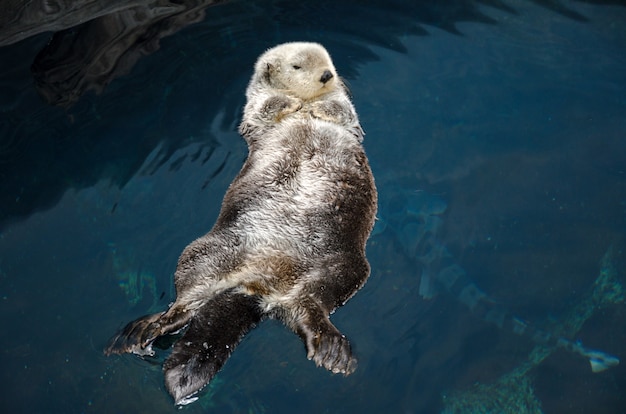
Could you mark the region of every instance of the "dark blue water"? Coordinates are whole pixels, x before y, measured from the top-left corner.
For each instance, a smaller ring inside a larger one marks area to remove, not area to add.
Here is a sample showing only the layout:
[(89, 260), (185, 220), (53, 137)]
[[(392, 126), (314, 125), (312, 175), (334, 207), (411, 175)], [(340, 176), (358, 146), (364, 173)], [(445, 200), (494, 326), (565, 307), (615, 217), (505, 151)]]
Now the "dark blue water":
[[(146, 25), (143, 30), (111, 30), (115, 16), (52, 32), (37, 33), (0, 48), (0, 319), (2, 325), (0, 411), (34, 413), (176, 412), (173, 402), (164, 388), (160, 362), (128, 356), (105, 357), (102, 351), (110, 337), (125, 323), (143, 314), (164, 310), (174, 298), (172, 275), (181, 249), (213, 226), (225, 190), (246, 157), (246, 146), (236, 132), (253, 63), (262, 50), (286, 40), (321, 41), (332, 54), (338, 70), (349, 82), (366, 135), (365, 144), (380, 191), (379, 225), (367, 248), (373, 274), (364, 288), (331, 318), (349, 338), (359, 359), (359, 369), (350, 377), (333, 376), (307, 360), (302, 342), (280, 324), (269, 320), (248, 335), (199, 401), (183, 409), (188, 412), (315, 413), (407, 413), (466, 412), (505, 412), (588, 413), (626, 413), (626, 368), (623, 364), (594, 375), (585, 359), (561, 349), (532, 360), (533, 342), (480, 320), (446, 291), (427, 301), (418, 294), (422, 267), (412, 247), (424, 236), (424, 217), (435, 217), (438, 227), (430, 232), (483, 291), (524, 319), (582, 341), (587, 346), (626, 359), (626, 313), (623, 297), (589, 305), (596, 278), (607, 271), (617, 289), (626, 282), (626, 7), (622, 0), (595, 5), (584, 2), (503, 0), (499, 2), (449, 1), (359, 2), (234, 1), (147, 24), (145, 14), (130, 13)], [(502, 379), (527, 367), (507, 388)], [(424, 204), (414, 205), (405, 194), (419, 194)]]

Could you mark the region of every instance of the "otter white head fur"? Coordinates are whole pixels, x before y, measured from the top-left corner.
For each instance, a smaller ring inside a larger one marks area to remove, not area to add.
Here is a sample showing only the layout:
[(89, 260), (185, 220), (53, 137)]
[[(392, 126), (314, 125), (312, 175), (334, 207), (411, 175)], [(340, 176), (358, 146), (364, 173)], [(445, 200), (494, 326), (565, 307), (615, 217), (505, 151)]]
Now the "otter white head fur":
[(260, 57), (255, 66), (255, 78), (251, 84), (256, 88), (269, 88), (275, 91), (281, 91), (289, 95), (305, 100), (313, 99), (332, 91), (337, 85), (337, 77), (335, 68), (327, 51), (321, 45), (314, 43), (295, 42), (283, 44), (269, 50)]
[(130, 352), (142, 355), (153, 355), (152, 344), (159, 336), (186, 329), (164, 364), (166, 386), (178, 405), (189, 403), (220, 369), (245, 334), (265, 318), (277, 318), (302, 338), (309, 359), (335, 373), (351, 374), (357, 366), (349, 342), (329, 320), (329, 315), (359, 290), (369, 275), (369, 265), (365, 257), (365, 244), (374, 223), (377, 195), (372, 174), (361, 144), (363, 133), (353, 106), (326, 50), (320, 45), (312, 43), (287, 43), (270, 49), (259, 58), (246, 93), (247, 101), (239, 130), (248, 143), (249, 155), (241, 171), (227, 191), (216, 223), (209, 233), (192, 242), (181, 254), (175, 274), (176, 300), (166, 312), (142, 317), (126, 325), (105, 350), (105, 354)]

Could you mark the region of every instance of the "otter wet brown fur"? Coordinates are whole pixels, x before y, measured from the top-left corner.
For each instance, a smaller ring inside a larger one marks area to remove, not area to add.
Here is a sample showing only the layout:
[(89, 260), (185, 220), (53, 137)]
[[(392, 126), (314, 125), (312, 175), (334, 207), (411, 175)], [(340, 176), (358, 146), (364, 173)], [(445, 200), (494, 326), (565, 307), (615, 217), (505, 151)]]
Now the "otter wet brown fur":
[(175, 274), (176, 300), (166, 312), (146, 316), (129, 323), (111, 342), (105, 351), (106, 355), (126, 353), (153, 355), (152, 343), (160, 336), (184, 330), (164, 364), (166, 386), (178, 405), (196, 400), (196, 395), (217, 373), (245, 334), (265, 318), (277, 318), (303, 339), (309, 359), (335, 373), (351, 374), (357, 365), (348, 340), (329, 320), (329, 315), (357, 292), (369, 276), (370, 268), (365, 256), (365, 246), (374, 222), (377, 198), (373, 177), (361, 143), (363, 135), (355, 110), (326, 50), (320, 44), (299, 42), (279, 45), (260, 55), (246, 93), (247, 101), (239, 130), (248, 143), (249, 155), (241, 171), (227, 190), (218, 219), (209, 233), (192, 242), (181, 254)]

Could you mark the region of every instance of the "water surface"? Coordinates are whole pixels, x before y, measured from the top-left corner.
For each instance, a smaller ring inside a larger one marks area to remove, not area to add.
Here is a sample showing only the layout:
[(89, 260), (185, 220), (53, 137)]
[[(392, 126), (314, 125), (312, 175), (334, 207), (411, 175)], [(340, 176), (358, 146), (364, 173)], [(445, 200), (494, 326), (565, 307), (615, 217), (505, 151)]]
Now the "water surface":
[[(189, 412), (364, 412), (432, 413), (450, 410), (478, 384), (493, 384), (526, 362), (535, 344), (480, 320), (445, 292), (427, 301), (418, 294), (421, 267), (410, 247), (424, 234), (401, 217), (423, 217), (425, 205), (411, 205), (402, 194), (420, 194), (439, 221), (436, 237), (483, 290), (520, 316), (546, 329), (565, 329), (591, 291), (609, 249), (616, 282), (625, 283), (626, 175), (626, 12), (623, 1), (604, 4), (504, 0), (500, 2), (447, 1), (358, 3), (354, 2), (235, 1), (206, 8), (200, 3), (177, 19), (161, 20), (140, 31), (123, 25), (120, 37), (106, 38), (104, 28), (124, 19), (96, 20), (62, 30), (38, 33), (0, 48), (0, 314), (3, 332), (0, 406), (3, 412), (176, 412), (164, 387), (160, 364), (129, 356), (105, 358), (101, 351), (117, 328), (140, 315), (165, 309), (174, 298), (172, 277), (178, 255), (189, 242), (209, 230), (217, 216), (222, 196), (246, 157), (246, 145), (236, 132), (247, 83), (256, 57), (267, 48), (283, 41), (306, 40), (324, 43), (350, 86), (366, 135), (365, 144), (379, 187), (381, 224), (367, 246), (373, 274), (364, 289), (332, 316), (334, 322), (351, 340), (360, 365), (351, 377), (334, 376), (308, 362), (301, 341), (277, 322), (268, 321), (249, 334), (199, 401), (183, 409)], [(538, 405), (546, 413), (616, 413), (626, 411), (626, 368), (622, 365), (594, 375), (583, 358), (558, 350), (532, 368), (524, 378), (529, 388), (477, 396), (490, 401), (508, 399), (509, 413)], [(596, 310), (572, 338), (625, 359), (626, 313), (623, 301)]]

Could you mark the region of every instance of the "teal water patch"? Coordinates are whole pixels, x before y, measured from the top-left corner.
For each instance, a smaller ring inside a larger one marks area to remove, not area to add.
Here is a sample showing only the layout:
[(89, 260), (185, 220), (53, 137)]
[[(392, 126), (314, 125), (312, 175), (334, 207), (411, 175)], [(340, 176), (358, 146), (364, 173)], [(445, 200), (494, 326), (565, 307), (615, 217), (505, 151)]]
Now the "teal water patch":
[[(535, 393), (529, 373), (559, 348), (555, 346), (548, 347), (539, 345), (534, 347), (525, 361), (513, 370), (491, 383), (478, 383), (469, 389), (444, 393), (442, 398), (444, 405), (443, 414), (539, 414), (543, 413), (540, 402)], [(561, 324), (553, 330), (566, 337), (573, 337), (580, 331), (584, 324), (593, 314), (613, 305), (623, 304), (625, 300), (624, 289), (619, 280), (619, 276), (612, 258), (613, 252), (611, 247), (602, 258), (600, 272), (594, 283), (590, 293), (573, 308)]]
[(156, 285), (156, 279), (154, 274), (136, 264), (132, 259), (130, 255), (117, 248), (113, 245), (109, 244), (113, 273), (118, 285), (129, 303), (134, 306), (146, 299), (151, 306), (145, 311), (148, 313), (158, 308), (158, 302), (160, 298)]
[[(176, 294), (171, 280), (179, 253), (191, 241), (212, 228), (225, 191), (246, 157), (246, 144), (237, 134), (245, 90), (257, 55), (272, 45), (291, 40), (319, 41), (330, 51), (339, 73), (348, 80), (366, 136), (364, 142), (380, 192), (380, 219), (367, 250), (373, 276), (358, 294), (332, 316), (354, 345), (360, 368), (350, 377), (332, 376), (307, 361), (300, 339), (282, 326), (266, 323), (247, 338), (200, 400), (183, 409), (187, 412), (292, 412), (434, 413), (443, 411), (442, 393), (473, 389), (473, 382), (489, 385), (527, 362), (531, 370), (510, 380), (526, 386), (517, 395), (504, 385), (495, 400), (511, 408), (523, 393), (529, 409), (537, 399), (546, 413), (626, 413), (626, 377), (623, 365), (593, 375), (587, 358), (558, 351), (537, 364), (543, 353), (527, 358), (534, 344), (476, 317), (481, 288), (532, 321), (561, 320), (548, 326), (553, 331), (588, 320), (569, 345), (575, 350), (578, 338), (619, 356), (626, 339), (624, 306), (610, 306), (586, 319), (586, 304), (569, 323), (568, 311), (586, 297), (597, 273), (595, 263), (610, 243), (625, 252), (626, 56), (625, 8), (618, 2), (496, 1), (318, 1), (269, 0), (255, 3), (235, 0), (204, 9), (196, 2), (170, 3), (173, 18), (150, 20), (150, 14), (128, 9), (106, 15), (74, 16), (81, 26), (48, 32), (0, 49), (0, 163), (0, 322), (7, 333), (0, 354), (3, 411), (82, 413), (117, 412), (172, 413), (175, 409), (164, 387), (159, 361), (104, 357), (101, 352), (112, 334), (126, 322), (145, 313), (165, 310)], [(428, 269), (434, 282), (445, 248), (456, 263), (440, 280), (462, 277), (462, 269), (475, 281), (463, 294), (436, 294), (437, 283), (420, 285), (420, 271)], [(44, 87), (63, 88), (62, 96), (77, 98), (69, 109), (51, 106), (38, 95)], [(29, 2), (29, 11), (44, 3)]]

